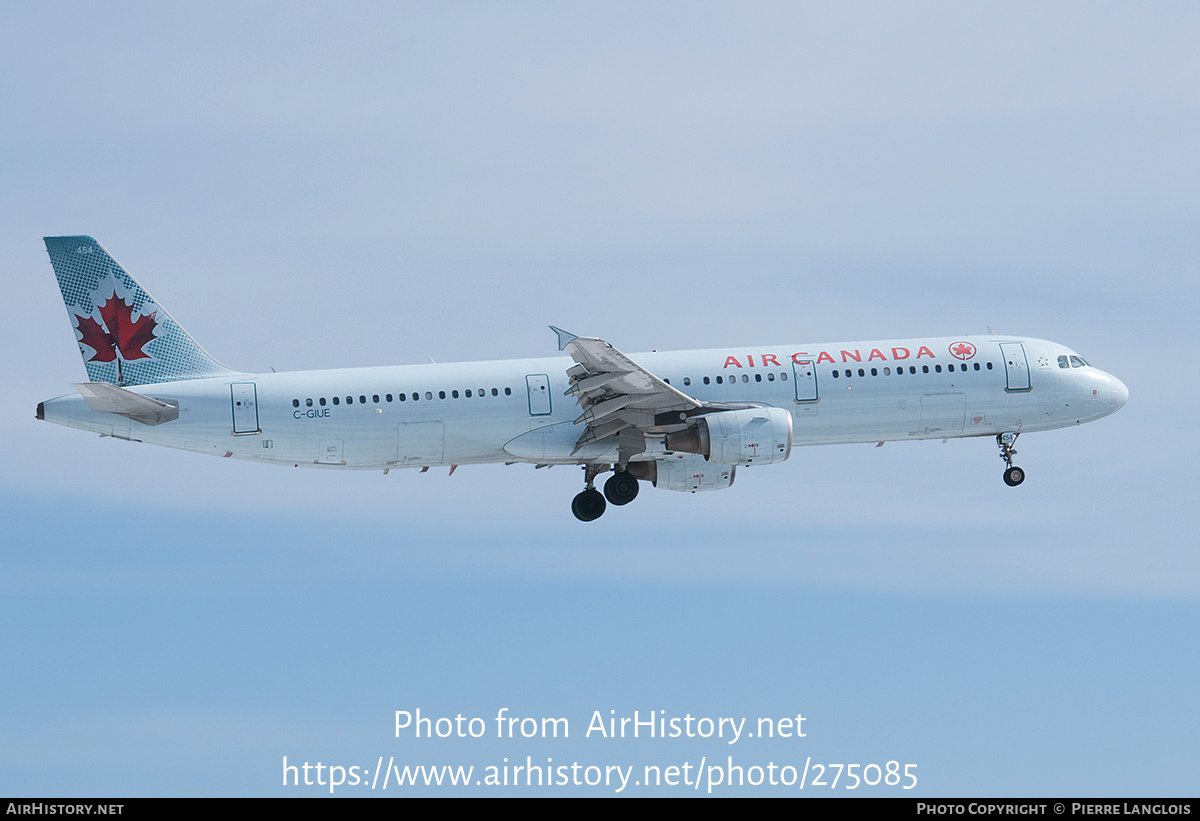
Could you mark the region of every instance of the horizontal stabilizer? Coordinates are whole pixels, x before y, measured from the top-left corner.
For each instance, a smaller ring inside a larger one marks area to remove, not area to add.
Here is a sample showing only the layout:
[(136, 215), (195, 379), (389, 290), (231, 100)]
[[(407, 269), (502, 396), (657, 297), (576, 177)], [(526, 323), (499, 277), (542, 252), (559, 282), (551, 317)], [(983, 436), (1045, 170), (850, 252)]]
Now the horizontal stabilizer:
[(75, 385), (92, 411), (111, 413), (123, 416), (146, 425), (152, 426), (171, 421), (178, 418), (179, 411), (177, 403), (157, 400), (111, 384), (102, 382), (88, 382)]

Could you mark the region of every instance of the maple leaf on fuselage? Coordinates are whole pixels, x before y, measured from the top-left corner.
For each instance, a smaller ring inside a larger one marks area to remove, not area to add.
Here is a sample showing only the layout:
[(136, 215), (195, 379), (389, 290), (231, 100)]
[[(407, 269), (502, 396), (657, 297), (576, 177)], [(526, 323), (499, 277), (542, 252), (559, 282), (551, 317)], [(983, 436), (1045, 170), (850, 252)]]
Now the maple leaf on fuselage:
[(112, 362), (118, 354), (127, 361), (150, 357), (142, 348), (155, 337), (156, 313), (144, 314), (135, 321), (132, 317), (132, 306), (119, 299), (114, 292), (98, 309), (104, 327), (90, 317), (76, 315), (79, 320), (78, 327), (82, 334), (81, 343), (91, 346), (97, 352), (87, 361)]

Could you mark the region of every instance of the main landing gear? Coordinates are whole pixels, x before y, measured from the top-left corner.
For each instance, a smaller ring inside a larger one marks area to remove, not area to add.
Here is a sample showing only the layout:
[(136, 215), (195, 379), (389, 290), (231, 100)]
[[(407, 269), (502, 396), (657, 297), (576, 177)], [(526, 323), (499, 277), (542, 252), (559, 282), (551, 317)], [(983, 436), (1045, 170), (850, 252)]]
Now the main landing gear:
[(1001, 452), (1000, 457), (1005, 461), (1006, 467), (1003, 476), (1005, 483), (1012, 488), (1019, 485), (1025, 480), (1025, 473), (1023, 469), (1012, 464), (1013, 458), (1017, 452), (1013, 447), (1020, 433), (1007, 432), (997, 435), (996, 440)]
[(603, 494), (594, 487), (595, 478), (600, 473), (610, 469), (606, 466), (598, 465), (584, 465), (585, 489), (574, 497), (571, 507), (573, 513), (578, 520), (587, 522), (597, 520), (606, 510), (606, 501), (616, 506), (622, 506), (634, 500), (638, 494), (639, 488), (638, 480), (625, 470), (615, 466), (615, 474), (606, 481)]
[(629, 473), (623, 470), (619, 470), (607, 480), (604, 486), (604, 495), (611, 504), (618, 506), (622, 506), (632, 501), (637, 497), (639, 489), (638, 481)]
[(571, 507), (574, 516), (581, 521), (588, 522), (599, 518), (604, 512), (606, 508), (606, 503), (603, 495), (593, 487), (588, 487), (574, 497)]

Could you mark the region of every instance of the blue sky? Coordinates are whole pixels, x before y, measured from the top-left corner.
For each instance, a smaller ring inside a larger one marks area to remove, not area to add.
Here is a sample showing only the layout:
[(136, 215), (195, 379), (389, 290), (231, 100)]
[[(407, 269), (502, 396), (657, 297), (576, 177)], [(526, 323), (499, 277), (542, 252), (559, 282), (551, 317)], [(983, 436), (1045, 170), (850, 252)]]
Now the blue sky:
[[(1187, 424), (1200, 397), (1186, 365), (1197, 344), (1199, 15), (1190, 4), (821, 5), (791, 4), (207, 4), (202, 10), (142, 4), (53, 3), (6, 9), (0, 32), (0, 234), (8, 302), (4, 407), (12, 433), (0, 469), (5, 536), (0, 561), (0, 687), (0, 793), (59, 795), (316, 795), (280, 787), (282, 759), (362, 766), (392, 756), (416, 764), (492, 764), (505, 757), (642, 766), (733, 755), (740, 761), (915, 762), (921, 795), (1194, 795), (1200, 561), (1195, 553), (1197, 448)], [(493, 466), (390, 475), (283, 470), (131, 445), (35, 422), (32, 409), (84, 376), (40, 237), (91, 233), (219, 360), (246, 371), (542, 356), (555, 349), (550, 323), (638, 350), (1002, 332), (1059, 340), (1126, 383), (1132, 399), (1117, 415), (1087, 426), (1021, 438), (1022, 488), (1006, 488), (989, 440), (797, 449), (785, 465), (742, 470), (733, 489), (700, 496), (654, 492), (586, 527), (569, 516), (577, 470)], [(809, 716), (810, 737), (789, 742), (581, 738), (592, 712), (664, 710), (682, 716)], [(516, 714), (569, 717), (573, 738), (546, 742), (394, 738), (394, 711), (489, 717), (505, 705)]]

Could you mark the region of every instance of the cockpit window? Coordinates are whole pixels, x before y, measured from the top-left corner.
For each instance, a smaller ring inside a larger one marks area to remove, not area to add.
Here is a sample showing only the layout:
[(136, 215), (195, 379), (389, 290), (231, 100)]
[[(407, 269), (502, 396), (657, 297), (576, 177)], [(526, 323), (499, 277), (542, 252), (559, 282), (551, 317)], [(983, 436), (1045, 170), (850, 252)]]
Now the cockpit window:
[(1087, 363), (1079, 356), (1071, 355), (1070, 359), (1072, 367), (1086, 367)]
[(1070, 368), (1069, 359), (1068, 355), (1060, 355), (1057, 359), (1058, 366), (1063, 369), (1067, 369)]

